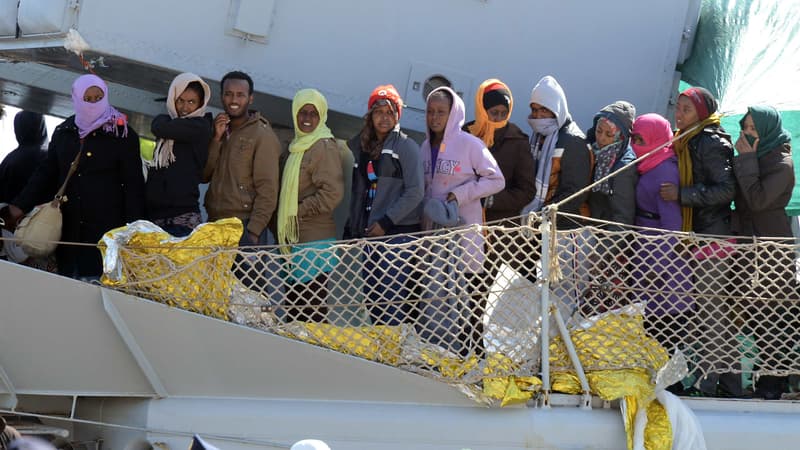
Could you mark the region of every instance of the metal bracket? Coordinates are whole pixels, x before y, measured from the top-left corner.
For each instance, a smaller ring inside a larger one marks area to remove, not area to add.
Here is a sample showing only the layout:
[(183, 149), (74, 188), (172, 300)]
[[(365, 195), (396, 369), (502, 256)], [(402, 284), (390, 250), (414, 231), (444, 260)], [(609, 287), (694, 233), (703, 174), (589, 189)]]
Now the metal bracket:
[(5, 371), (0, 364), (0, 382), (6, 389), (7, 393), (0, 393), (0, 406), (7, 409), (12, 410), (16, 408), (18, 401), (16, 394), (16, 391), (10, 379)]
[(168, 393), (160, 379), (133, 335), (116, 307), (108, 296), (108, 290), (105, 288), (101, 288), (101, 294), (105, 311), (111, 320), (118, 333), (128, 348), (140, 368), (159, 398), (167, 397)]

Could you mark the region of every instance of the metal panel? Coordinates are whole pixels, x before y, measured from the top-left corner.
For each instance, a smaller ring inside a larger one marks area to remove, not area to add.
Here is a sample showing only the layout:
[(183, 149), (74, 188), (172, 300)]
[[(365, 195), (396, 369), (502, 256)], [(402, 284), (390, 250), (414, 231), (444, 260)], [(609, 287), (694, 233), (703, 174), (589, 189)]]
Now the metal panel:
[(100, 294), (100, 287), (6, 262), (0, 260), (0, 283), (2, 287), (3, 311), (0, 315), (0, 364), (5, 370), (18, 395), (23, 394), (110, 395), (155, 396), (154, 392), (103, 310)]
[(11, 36), (16, 36), (18, 1), (20, 0), (0, 0), (0, 37)]
[(18, 20), (20, 31), (22, 35), (35, 35), (67, 32), (72, 24), (74, 11), (77, 7), (77, 2), (73, 0), (21, 0), (19, 4)]
[(394, 368), (238, 325), (129, 296), (115, 291), (108, 291), (108, 299), (115, 305), (141, 349), (171, 396), (237, 397), (242, 398), (283, 398), (452, 404), (466, 406), (475, 404), (453, 387)]
[(232, 17), (231, 32), (239, 35), (245, 39), (266, 42), (272, 24), (275, 5), (275, 0), (233, 0), (231, 4)]
[(103, 307), (123, 340), (142, 371), (159, 397), (167, 397), (167, 392), (146, 356), (142, 351), (135, 338), (130, 331), (127, 325), (120, 315), (118, 310), (108, 298), (110, 291), (102, 288), (101, 292), (103, 303)]

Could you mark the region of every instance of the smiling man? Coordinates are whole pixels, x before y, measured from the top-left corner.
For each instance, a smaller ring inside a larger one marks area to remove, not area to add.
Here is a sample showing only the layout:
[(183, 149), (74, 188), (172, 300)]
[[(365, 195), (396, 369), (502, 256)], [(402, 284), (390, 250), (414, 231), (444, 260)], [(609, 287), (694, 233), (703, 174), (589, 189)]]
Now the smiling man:
[(267, 226), (276, 208), (279, 188), (279, 159), (281, 151), (280, 144), (268, 121), (257, 112), (247, 109), (253, 103), (253, 81), (246, 73), (235, 71), (225, 75), (221, 80), (223, 112), (214, 119), (214, 134), (209, 145), (209, 156), (204, 172), (204, 181), (210, 182), (205, 201), (210, 221), (231, 217), (238, 217), (244, 222), (245, 230), (239, 245), (262, 245), (274, 243)]

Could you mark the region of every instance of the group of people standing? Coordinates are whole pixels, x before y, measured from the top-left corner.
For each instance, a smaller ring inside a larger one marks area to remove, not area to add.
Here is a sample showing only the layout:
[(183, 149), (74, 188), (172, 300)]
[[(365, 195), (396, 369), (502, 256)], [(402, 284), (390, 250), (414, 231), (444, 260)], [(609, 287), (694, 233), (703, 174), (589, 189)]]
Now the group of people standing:
[[(781, 127), (780, 115), (773, 107), (752, 106), (742, 121), (742, 133), (735, 145), (721, 126), (716, 100), (705, 88), (690, 88), (679, 95), (675, 115), (676, 133), (666, 118), (652, 113), (639, 116), (631, 103), (618, 100), (599, 110), (585, 135), (570, 115), (565, 92), (554, 77), (545, 76), (532, 89), (529, 104), (530, 137), (509, 120), (515, 102), (508, 86), (496, 78), (482, 82), (475, 95), (475, 120), (465, 124), (465, 104), (450, 87), (436, 88), (426, 98), (426, 139), (419, 145), (399, 130), (404, 103), (393, 85), (380, 85), (369, 95), (363, 129), (346, 143), (354, 162), (351, 174), (342, 164), (344, 151), (326, 125), (328, 106), (325, 97), (315, 89), (299, 90), (292, 101), (294, 137), (285, 152), (268, 120), (249, 108), (254, 100), (253, 80), (239, 71), (226, 74), (221, 81), (222, 113), (215, 118), (205, 111), (212, 94), (203, 79), (187, 72), (176, 76), (168, 91), (166, 112), (153, 120), (151, 130), (158, 140), (152, 158), (141, 159), (138, 137), (123, 115), (109, 104), (106, 82), (94, 75), (82, 75), (71, 88), (75, 114), (57, 127), (45, 158), (24, 186), (3, 194), (12, 223), (36, 205), (50, 200), (74, 163), (78, 168), (65, 193), (63, 240), (93, 245), (57, 247), (58, 273), (87, 279), (101, 275), (101, 260), (94, 246), (105, 231), (145, 217), (175, 236), (186, 236), (201, 222), (198, 184), (209, 182), (205, 203), (209, 221), (236, 216), (244, 222), (241, 246), (280, 244), (292, 268), (283, 275), (291, 287), (287, 292), (287, 320), (325, 321), (324, 294), (328, 276), (337, 261), (335, 252), (324, 252), (337, 237), (334, 211), (345, 196), (345, 183), (352, 177), (346, 238), (375, 238), (382, 243), (404, 243), (414, 239), (411, 233), (490, 222), (518, 225), (517, 217), (563, 201), (559, 211), (618, 224), (719, 235), (792, 237), (785, 211), (794, 183), (789, 134)], [(524, 238), (504, 241), (500, 251), (487, 250), (483, 233), (463, 233), (457, 270), (464, 274), (470, 298), (460, 326), (467, 351), (482, 354), (484, 296), (478, 290), (501, 260), (523, 260), (530, 247)], [(390, 303), (408, 297), (412, 251), (390, 255), (367, 252), (363, 260), (366, 285), (383, 287), (369, 291), (373, 323), (396, 324), (410, 313), (408, 305)], [(671, 314), (681, 310), (661, 302), (650, 301), (655, 314)], [(558, 220), (561, 229), (581, 224), (566, 215)], [(316, 249), (316, 257), (294, 258), (299, 249)], [(607, 176), (647, 154), (634, 168)], [(695, 291), (713, 285), (692, 279)], [(704, 259), (718, 271), (720, 260)], [(40, 136), (28, 125), (31, 140)]]

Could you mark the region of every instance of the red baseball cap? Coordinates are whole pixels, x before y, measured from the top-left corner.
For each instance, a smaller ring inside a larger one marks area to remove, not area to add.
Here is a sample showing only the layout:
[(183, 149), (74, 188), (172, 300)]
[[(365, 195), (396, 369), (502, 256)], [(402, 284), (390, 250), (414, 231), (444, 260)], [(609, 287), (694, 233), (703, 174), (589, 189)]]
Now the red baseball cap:
[(391, 102), (398, 115), (398, 120), (402, 114), (403, 103), (402, 99), (394, 86), (390, 84), (388, 85), (382, 85), (375, 88), (370, 95), (368, 103), (368, 110), (372, 110), (376, 103), (381, 104), (385, 104), (383, 101)]

